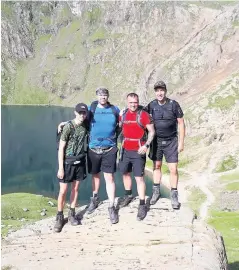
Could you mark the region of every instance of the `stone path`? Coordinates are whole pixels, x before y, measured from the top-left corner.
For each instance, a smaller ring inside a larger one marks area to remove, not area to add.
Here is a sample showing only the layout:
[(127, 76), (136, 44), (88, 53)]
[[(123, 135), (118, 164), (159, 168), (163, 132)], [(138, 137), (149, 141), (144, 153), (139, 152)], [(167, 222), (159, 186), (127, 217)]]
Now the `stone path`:
[[(117, 269), (121, 270), (128, 269), (171, 270), (175, 269), (180, 270), (193, 269), (197, 270), (210, 269), (226, 269), (226, 260), (224, 248), (221, 241), (221, 237), (199, 220), (195, 220), (192, 211), (183, 204), (179, 211), (172, 210), (169, 199), (160, 199), (155, 206), (151, 206), (146, 219), (140, 222), (136, 220), (138, 200), (133, 201), (128, 207), (119, 210), (120, 222), (114, 226), (110, 224), (107, 211), (107, 205), (106, 201), (90, 216), (84, 215), (81, 226), (73, 227), (68, 224), (65, 225), (62, 232), (58, 234), (52, 231), (54, 218), (44, 220), (11, 234), (2, 244), (2, 265), (12, 265), (12, 269), (27, 270), (33, 269), (38, 270), (53, 269), (64, 270), (68, 269), (75, 270), (108, 270)], [(84, 207), (79, 210), (83, 211)]]

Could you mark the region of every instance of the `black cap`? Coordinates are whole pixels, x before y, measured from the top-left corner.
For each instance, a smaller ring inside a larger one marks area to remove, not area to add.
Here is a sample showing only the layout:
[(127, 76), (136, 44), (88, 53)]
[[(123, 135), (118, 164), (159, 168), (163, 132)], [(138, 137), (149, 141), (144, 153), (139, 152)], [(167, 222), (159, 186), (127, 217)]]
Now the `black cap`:
[(166, 84), (162, 81), (159, 81), (154, 84), (154, 88), (155, 90), (158, 89), (158, 88), (167, 90)]
[(109, 97), (109, 93), (108, 89), (107, 89), (103, 87), (100, 87), (96, 89), (96, 95), (108, 95)]
[(86, 104), (82, 103), (80, 103), (75, 106), (75, 111), (78, 113), (83, 112), (87, 113), (88, 112), (88, 108)]

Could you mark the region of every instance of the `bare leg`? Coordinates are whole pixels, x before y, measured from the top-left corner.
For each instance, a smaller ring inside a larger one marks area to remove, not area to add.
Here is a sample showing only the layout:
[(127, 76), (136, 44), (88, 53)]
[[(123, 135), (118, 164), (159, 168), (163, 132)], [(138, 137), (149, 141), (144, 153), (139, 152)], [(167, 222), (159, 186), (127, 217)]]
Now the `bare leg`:
[(178, 184), (178, 168), (177, 170), (178, 163), (168, 163), (168, 167), (170, 171), (170, 182), (171, 188), (177, 188)]
[(60, 189), (58, 197), (58, 209), (59, 213), (61, 210), (62, 212), (65, 204), (67, 189), (68, 188), (67, 183), (61, 183), (60, 181), (59, 185), (60, 183)]
[(93, 194), (98, 194), (100, 186), (100, 173), (96, 174), (93, 174), (92, 177), (92, 188)]
[(104, 173), (104, 176), (106, 184), (106, 189), (110, 204), (110, 208), (111, 207), (114, 205), (115, 197), (115, 188), (114, 175), (111, 173)]
[(123, 175), (123, 181), (125, 190), (132, 190), (132, 181), (130, 173), (127, 173)]
[(75, 208), (78, 196), (78, 192), (80, 183), (80, 181), (73, 181), (71, 189), (70, 205), (71, 208)]
[(154, 184), (160, 184), (162, 175), (161, 170), (162, 165), (162, 161), (154, 161), (154, 165), (153, 176), (153, 180)]
[(135, 177), (137, 185), (137, 189), (140, 201), (141, 200), (145, 200), (145, 196), (146, 188), (144, 177)]

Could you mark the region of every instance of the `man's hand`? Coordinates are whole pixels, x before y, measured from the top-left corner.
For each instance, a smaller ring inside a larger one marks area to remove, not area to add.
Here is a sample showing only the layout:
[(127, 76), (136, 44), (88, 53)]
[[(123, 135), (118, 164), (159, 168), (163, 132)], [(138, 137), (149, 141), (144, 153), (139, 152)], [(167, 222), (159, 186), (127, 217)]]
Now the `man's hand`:
[(59, 179), (63, 179), (64, 177), (64, 169), (59, 169), (57, 175), (57, 176)]
[(178, 153), (182, 152), (184, 149), (184, 144), (183, 143), (179, 143), (178, 148)]
[(141, 146), (138, 150), (138, 154), (143, 155), (147, 152), (148, 148), (144, 145), (145, 146)]
[(61, 122), (58, 126), (58, 132), (59, 134), (62, 130), (64, 126), (67, 122)]

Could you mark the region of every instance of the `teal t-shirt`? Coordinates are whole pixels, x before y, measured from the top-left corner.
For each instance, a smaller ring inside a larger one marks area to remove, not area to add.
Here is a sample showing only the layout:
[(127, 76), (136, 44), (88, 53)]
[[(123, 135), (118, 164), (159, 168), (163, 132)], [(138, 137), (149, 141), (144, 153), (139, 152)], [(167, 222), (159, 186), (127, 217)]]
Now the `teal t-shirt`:
[[(92, 120), (90, 126), (90, 137), (89, 148), (105, 147), (109, 147), (116, 146), (116, 142), (117, 144), (115, 133), (116, 127), (118, 123), (118, 119), (116, 119), (115, 115), (110, 107), (101, 108), (97, 106)], [(115, 106), (116, 110), (120, 112), (119, 108)]]

